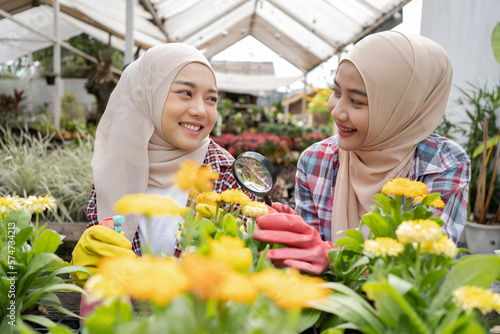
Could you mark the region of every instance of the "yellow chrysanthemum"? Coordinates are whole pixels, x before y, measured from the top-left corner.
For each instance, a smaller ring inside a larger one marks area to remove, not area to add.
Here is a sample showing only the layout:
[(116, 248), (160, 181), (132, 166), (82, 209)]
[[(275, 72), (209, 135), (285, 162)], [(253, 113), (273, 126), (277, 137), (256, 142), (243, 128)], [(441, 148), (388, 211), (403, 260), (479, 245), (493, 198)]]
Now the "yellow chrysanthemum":
[(500, 294), (492, 292), (491, 290), (485, 289), (479, 287), (471, 286), (463, 286), (453, 291), (452, 295), (454, 303), (462, 308), (467, 314), (471, 314), (471, 313), (475, 308), (479, 310), (484, 315), (494, 310), (497, 312), (500, 312)]
[(249, 217), (259, 217), (268, 213), (269, 212), (268, 207), (265, 203), (259, 202), (254, 202), (252, 201), (245, 205), (241, 208), (241, 213), (246, 216)]
[(199, 214), (200, 218), (199, 219), (203, 218), (201, 217), (211, 218), (216, 216), (217, 210), (217, 206), (209, 205), (210, 204), (199, 203), (201, 204), (197, 204), (195, 208), (197, 213), (197, 217)]
[(186, 161), (181, 164), (180, 171), (177, 173), (176, 182), (180, 189), (185, 190), (189, 190), (190, 194), (190, 197), (195, 197), (197, 193), (212, 191), (213, 189), (213, 182), (219, 178), (219, 174), (211, 171), (209, 167), (205, 166), (198, 167), (194, 162), (190, 161)]
[(428, 190), (426, 184), (422, 182), (418, 181), (412, 181), (407, 178), (397, 178), (391, 180), (385, 184), (382, 188), (381, 192), (387, 195), (399, 195), (407, 197), (416, 197), (428, 194)]
[(437, 241), (430, 241), (424, 242), (420, 244), (420, 252), (426, 254), (443, 255), (448, 258), (454, 258), (458, 254), (458, 250), (455, 243), (451, 240), (445, 235), (442, 235), (441, 239)]
[(196, 204), (206, 204), (216, 206), (217, 202), (221, 201), (221, 198), (219, 193), (212, 191), (207, 191), (199, 194), (196, 198)]
[(221, 193), (221, 199), (225, 202), (227, 203), (238, 204), (242, 206), (246, 205), (251, 202), (250, 198), (245, 194), (241, 191), (237, 189), (228, 189), (230, 190), (226, 190)]
[(218, 240), (208, 239), (209, 248), (208, 257), (213, 260), (228, 264), (230, 266), (234, 269), (240, 271), (246, 271), (253, 263), (252, 251), (248, 248), (245, 247), (245, 242), (238, 238), (227, 236), (223, 236)]
[(158, 195), (151, 195), (143, 193), (141, 194), (132, 194), (124, 196), (115, 204), (115, 209), (118, 213), (123, 215), (136, 214), (146, 215), (150, 217), (152, 216), (165, 215), (183, 215), (186, 209), (179, 206), (172, 198)]
[(290, 268), (286, 270), (268, 269), (256, 273), (251, 276), (253, 281), (257, 288), (269, 297), (279, 306), (284, 309), (295, 310), (308, 307), (308, 301), (324, 298), (328, 295), (329, 290), (322, 286), (325, 281), (318, 277), (314, 277), (300, 274), (297, 270)]
[[(428, 205), (437, 208), (444, 208), (445, 204), (444, 203), (440, 197), (437, 198)], [(420, 195), (422, 196), (415, 197), (413, 201), (415, 203), (421, 203), (425, 197), (425, 195)]]
[(252, 280), (247, 276), (236, 272), (232, 272), (226, 277), (223, 280), (219, 285), (218, 294), (218, 300), (224, 302), (231, 301), (245, 303), (249, 303), (253, 302), (256, 298), (259, 292), (253, 284)]
[(121, 298), (127, 295), (122, 285), (118, 282), (112, 279), (106, 278), (101, 274), (95, 274), (88, 279), (85, 285), (85, 290), (89, 293), (87, 301), (91, 303), (104, 300), (116, 299)]
[(443, 235), (440, 228), (439, 224), (434, 221), (430, 220), (417, 220), (413, 221), (404, 221), (397, 227), (396, 233), (398, 241), (404, 244), (409, 244), (416, 243), (420, 244), (426, 242), (438, 241)]
[(184, 254), (182, 264), (185, 270), (191, 293), (202, 300), (217, 300), (221, 297), (219, 292), (220, 284), (223, 284), (225, 278), (234, 272), (228, 264), (203, 257), (195, 253)]
[(19, 198), (19, 196), (12, 197), (10, 196), (6, 196), (4, 197), (0, 197), (0, 217), (9, 212), (9, 211), (13, 211), (21, 209), (24, 203), (24, 199)]
[(364, 243), (364, 250), (367, 252), (371, 252), (375, 254), (375, 255), (379, 257), (381, 256), (385, 258), (387, 256), (397, 256), (404, 251), (404, 245), (396, 240), (391, 238), (385, 237), (380, 237), (373, 240), (366, 240)]
[(130, 257), (126, 257), (104, 258), (99, 264), (99, 269), (104, 278), (114, 282), (121, 287), (131, 297), (138, 300), (149, 300), (160, 306), (164, 306), (171, 302), (172, 299), (188, 291), (188, 280), (186, 275), (178, 260), (171, 258), (167, 258), (144, 256), (140, 258)]
[(38, 196), (30, 196), (24, 200), (24, 205), (28, 210), (31, 214), (36, 213), (40, 213), (46, 210), (53, 210), (56, 206), (56, 201), (52, 196), (48, 195), (44, 196), (46, 197)]

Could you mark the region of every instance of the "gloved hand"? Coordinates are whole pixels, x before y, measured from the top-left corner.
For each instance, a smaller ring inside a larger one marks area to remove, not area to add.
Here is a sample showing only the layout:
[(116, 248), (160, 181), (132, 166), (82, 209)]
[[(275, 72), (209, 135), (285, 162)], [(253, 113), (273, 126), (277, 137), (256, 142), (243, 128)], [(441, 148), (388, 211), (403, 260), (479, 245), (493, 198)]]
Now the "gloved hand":
[[(124, 236), (110, 228), (100, 225), (93, 226), (85, 230), (73, 251), (71, 264), (85, 267), (94, 275), (97, 271), (97, 264), (102, 257), (106, 257), (123, 255), (127, 256), (136, 256), (132, 249), (131, 251), (132, 245)], [(89, 276), (84, 273), (77, 272), (72, 276), (77, 279), (86, 280)]]
[(269, 213), (278, 213), (297, 214), (290, 206), (277, 202), (272, 202), (272, 206), (269, 211)]
[(270, 249), (267, 253), (266, 257), (273, 261), (276, 266), (284, 265), (289, 267), (293, 267), (303, 272), (315, 275), (323, 273), (329, 266), (328, 251), (335, 246), (330, 241), (324, 242), (317, 231), (311, 226), (306, 223), (300, 215), (281, 213), (271, 213), (257, 218), (256, 225), (260, 228), (253, 233), (253, 238), (261, 242), (272, 243), (278, 243), (287, 246), (287, 248)]

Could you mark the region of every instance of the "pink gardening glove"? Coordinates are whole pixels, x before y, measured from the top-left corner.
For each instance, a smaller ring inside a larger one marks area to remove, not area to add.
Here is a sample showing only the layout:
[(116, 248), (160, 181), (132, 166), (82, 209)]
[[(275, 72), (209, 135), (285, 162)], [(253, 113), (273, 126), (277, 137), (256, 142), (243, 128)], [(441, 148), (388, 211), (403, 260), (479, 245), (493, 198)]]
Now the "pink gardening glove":
[(270, 249), (267, 253), (266, 257), (272, 261), (277, 266), (285, 265), (313, 275), (318, 275), (324, 272), (329, 266), (328, 251), (335, 246), (330, 242), (324, 242), (317, 231), (305, 222), (301, 216), (294, 214), (276, 213), (271, 209), (269, 214), (259, 217), (256, 222), (258, 228), (253, 235), (254, 239), (262, 242), (271, 243), (278, 243), (287, 246), (287, 248)]
[[(277, 213), (297, 214), (290, 206), (277, 202), (272, 202), (272, 209), (271, 209), (270, 207), (269, 213)], [(272, 210), (273, 209), (277, 212), (275, 212)]]

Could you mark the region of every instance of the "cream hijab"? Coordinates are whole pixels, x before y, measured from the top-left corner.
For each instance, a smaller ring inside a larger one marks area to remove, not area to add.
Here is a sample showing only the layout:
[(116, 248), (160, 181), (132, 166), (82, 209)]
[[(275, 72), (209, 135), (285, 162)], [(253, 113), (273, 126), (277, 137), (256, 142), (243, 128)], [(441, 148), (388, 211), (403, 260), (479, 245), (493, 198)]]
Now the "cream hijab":
[[(337, 177), (335, 194), (332, 209), (332, 242), (337, 240), (343, 235), (337, 235), (338, 231), (357, 228), (363, 215), (371, 210), (373, 195), (380, 192), (383, 185), (392, 178), (406, 177), (410, 169), (417, 145), (434, 131), (443, 117), (452, 83), (452, 65), (444, 49), (434, 42), (424, 37), (405, 35), (391, 30), (371, 35), (358, 42), (347, 54), (340, 64), (348, 60), (354, 64), (363, 78), (367, 93), (369, 108), (369, 124), (367, 137), (362, 147), (355, 151), (345, 151), (339, 148), (339, 159), (340, 165)], [(363, 230), (363, 234), (367, 235), (367, 231)]]
[[(127, 66), (111, 95), (107, 106), (97, 128), (93, 158), (91, 163), (97, 198), (98, 220), (115, 215), (114, 204), (126, 194), (145, 193), (148, 185), (165, 188), (173, 186), (174, 182), (172, 175), (178, 171), (180, 163), (187, 159), (202, 164), (209, 144), (209, 137), (205, 138), (194, 151), (186, 151), (174, 146), (167, 141), (161, 128), (161, 119), (163, 107), (173, 81), (178, 72), (186, 65), (193, 62), (202, 63), (212, 70), (209, 63), (202, 53), (192, 46), (180, 43), (170, 43), (149, 48), (144, 55)], [(128, 239), (132, 241), (139, 223), (139, 217), (129, 216), (122, 227)]]

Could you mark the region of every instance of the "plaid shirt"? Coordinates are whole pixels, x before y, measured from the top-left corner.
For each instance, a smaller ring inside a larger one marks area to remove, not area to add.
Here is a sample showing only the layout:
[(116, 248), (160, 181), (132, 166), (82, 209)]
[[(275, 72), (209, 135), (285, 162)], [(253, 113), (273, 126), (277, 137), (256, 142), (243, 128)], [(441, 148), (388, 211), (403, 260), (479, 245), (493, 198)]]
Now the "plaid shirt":
[[(468, 201), (468, 187), (470, 179), (470, 160), (463, 148), (454, 142), (446, 138), (431, 133), (430, 136), (418, 144), (412, 166), (407, 177), (411, 180), (421, 181), (427, 185), (429, 193), (440, 193), (445, 205), (444, 209), (436, 209), (435, 216), (440, 215), (446, 225), (442, 227), (443, 232), (449, 237), (456, 242), (461, 234), (467, 217)], [(318, 230), (324, 240), (331, 240), (331, 227), (333, 196), (334, 196), (337, 173), (339, 167), (338, 140), (337, 136), (333, 136), (311, 146), (303, 152), (299, 160), (297, 169), (295, 194), (296, 202), (296, 212), (302, 216), (307, 222)]]
[[(225, 190), (230, 189), (237, 189), (241, 190), (253, 200), (256, 200), (256, 196), (246, 191), (241, 188), (232, 174), (231, 166), (235, 158), (211, 139), (203, 164), (205, 166), (211, 166), (212, 170), (220, 174), (220, 176), (218, 180), (214, 182), (214, 191), (220, 193)], [(92, 186), (92, 191), (88, 202), (87, 211), (88, 222), (87, 228), (98, 224), (97, 215), (97, 209), (96, 194), (94, 186)], [(132, 242), (132, 249), (137, 255), (141, 255), (140, 246), (140, 242), (138, 232), (137, 230)], [(181, 251), (177, 242), (174, 253), (175, 257), (180, 255)]]

